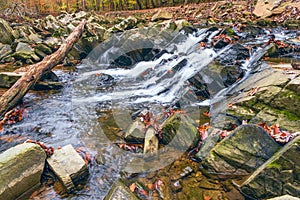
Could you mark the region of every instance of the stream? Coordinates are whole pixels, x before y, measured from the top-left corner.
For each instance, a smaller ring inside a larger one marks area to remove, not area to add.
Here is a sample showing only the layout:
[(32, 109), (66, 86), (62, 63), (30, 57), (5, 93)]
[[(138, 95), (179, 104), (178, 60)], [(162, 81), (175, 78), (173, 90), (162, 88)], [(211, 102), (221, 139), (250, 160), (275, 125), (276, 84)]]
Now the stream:
[[(23, 105), (26, 109), (22, 122), (6, 126), (4, 131), (0, 132), (0, 136), (11, 136), (12, 140), (0, 140), (0, 152), (27, 139), (43, 141), (49, 146), (57, 147), (72, 144), (75, 148), (84, 147), (93, 157), (105, 160), (105, 164), (98, 164), (94, 160), (90, 166), (90, 177), (83, 189), (76, 191), (72, 194), (57, 194), (57, 189), (53, 186), (48, 187), (43, 193), (39, 194), (39, 199), (103, 199), (112, 185), (120, 176), (125, 174), (124, 169), (137, 173), (156, 170), (168, 165), (181, 156), (183, 152), (177, 154), (150, 169), (137, 169), (134, 164), (136, 155), (119, 148), (116, 144), (123, 142), (122, 138), (127, 128), (142, 113), (153, 112), (155, 116), (172, 109), (178, 109), (185, 110), (187, 114), (198, 123), (203, 109), (209, 109), (210, 105), (223, 100), (237, 85), (247, 78), (249, 74), (266, 63), (261, 59), (272, 45), (265, 45), (270, 38), (270, 33), (278, 40), (292, 43), (292, 39), (299, 35), (299, 31), (291, 31), (278, 28), (271, 31), (263, 28), (263, 34), (255, 36), (245, 33), (238, 33), (240, 39), (232, 44), (217, 45), (214, 37), (221, 34), (224, 29), (220, 28), (200, 28), (189, 34), (184, 32), (172, 33), (156, 30), (140, 29), (127, 31), (121, 34), (117, 34), (98, 46), (74, 70), (67, 67), (54, 70), (65, 87), (58, 91), (42, 92), (31, 92), (25, 96)], [(229, 66), (233, 68), (235, 74), (234, 81), (223, 75), (224, 68)], [(285, 54), (286, 63), (300, 60), (300, 54)], [(205, 42), (206, 46), (201, 47), (200, 42)], [(294, 41), (299, 47), (300, 41)], [(202, 82), (197, 85), (195, 79)], [(249, 52), (245, 51), (247, 46)]]

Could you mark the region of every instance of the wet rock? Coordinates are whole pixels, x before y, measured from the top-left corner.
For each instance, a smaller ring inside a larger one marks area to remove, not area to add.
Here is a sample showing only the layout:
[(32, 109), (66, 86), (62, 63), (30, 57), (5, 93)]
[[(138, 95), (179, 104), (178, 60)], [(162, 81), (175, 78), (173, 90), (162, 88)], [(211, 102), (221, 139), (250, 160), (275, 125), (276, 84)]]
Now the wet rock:
[(216, 144), (220, 139), (221, 130), (219, 129), (212, 128), (208, 130), (208, 136), (205, 140), (201, 146), (199, 150), (195, 156), (198, 160), (202, 161), (214, 147)]
[(145, 136), (144, 147), (144, 151), (143, 149), (144, 154), (149, 153), (153, 154), (157, 152), (158, 150), (158, 142), (159, 144), (158, 138), (157, 138), (155, 129), (153, 127), (149, 127), (146, 132)]
[(166, 120), (162, 126), (162, 137), (161, 141), (163, 144), (171, 146), (179, 150), (187, 150), (189, 147), (196, 146), (198, 142), (200, 139), (200, 135), (197, 130), (194, 121), (187, 116), (183, 115), (184, 114), (177, 113), (172, 116)]
[(152, 16), (151, 21), (165, 20), (172, 19), (173, 15), (165, 10), (164, 9), (160, 9), (159, 11)]
[(226, 87), (231, 85), (237, 81), (238, 80), (242, 78), (244, 74), (244, 71), (238, 66), (227, 66), (222, 69), (220, 74), (222, 78), (223, 82)]
[(134, 200), (139, 200), (139, 198), (134, 195), (130, 190), (123, 182), (120, 178), (119, 180), (117, 180), (111, 188), (109, 192), (104, 199), (105, 200), (123, 200), (127, 199)]
[(65, 146), (58, 150), (55, 150), (53, 155), (51, 157), (47, 159), (47, 161), (50, 167), (58, 177), (65, 187), (68, 193), (77, 187), (75, 186), (87, 177), (89, 173), (87, 165), (85, 162), (71, 145), (70, 144)]
[(14, 40), (15, 38), (13, 34), (13, 30), (8, 23), (8, 22), (3, 19), (0, 18), (0, 33), (1, 37), (0, 38), (0, 42), (6, 44), (11, 44)]
[(227, 137), (215, 146), (209, 153), (202, 163), (204, 171), (210, 174), (214, 174), (220, 177), (235, 177), (248, 175), (254, 171), (273, 155), (281, 146), (275, 142), (262, 128), (255, 125), (244, 125), (237, 128), (231, 135)]
[(227, 66), (240, 64), (239, 62), (243, 60), (245, 60), (250, 57), (249, 49), (246, 48), (240, 44), (235, 43), (228, 51), (227, 51), (223, 53), (219, 56), (217, 58), (221, 65)]
[(30, 143), (24, 143), (11, 148), (7, 150), (0, 154), (0, 199), (11, 200), (17, 199), (21, 195), (29, 191), (34, 189), (40, 185), (40, 181), (41, 177), (44, 167), (46, 155), (43, 149), (38, 145)]
[(130, 125), (126, 132), (125, 136), (125, 140), (128, 142), (134, 142), (143, 143), (144, 141), (146, 128), (144, 123), (139, 119), (137, 119)]
[(300, 170), (300, 163), (299, 158), (300, 152), (299, 148), (300, 142), (300, 137), (297, 137), (285, 146), (277, 153), (273, 156), (265, 163), (260, 167), (244, 182), (240, 186), (243, 193), (253, 198), (260, 199), (270, 198), (286, 194), (289, 194), (293, 196), (299, 196), (300, 192), (300, 176), (299, 178)]

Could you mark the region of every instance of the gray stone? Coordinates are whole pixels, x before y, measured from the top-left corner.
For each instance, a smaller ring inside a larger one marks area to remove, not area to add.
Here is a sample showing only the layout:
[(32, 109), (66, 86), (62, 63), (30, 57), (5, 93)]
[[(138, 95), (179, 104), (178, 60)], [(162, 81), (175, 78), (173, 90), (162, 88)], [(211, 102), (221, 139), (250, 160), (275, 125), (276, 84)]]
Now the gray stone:
[(126, 132), (125, 136), (125, 140), (129, 142), (134, 142), (143, 143), (144, 141), (146, 128), (144, 123), (141, 120), (137, 119), (130, 125)]
[(204, 171), (209, 173), (218, 175), (220, 177), (236, 177), (248, 175), (254, 171), (273, 155), (280, 147), (268, 134), (265, 130), (255, 125), (243, 125), (235, 129), (233, 133), (232, 133), (215, 146), (209, 153), (202, 163), (203, 168)]
[(29, 44), (28, 43), (20, 42), (17, 44), (16, 51), (17, 52), (33, 52), (33, 50)]
[(152, 16), (151, 21), (165, 20), (172, 19), (173, 15), (165, 10), (164, 9), (160, 9), (159, 11)]
[(270, 198), (286, 194), (289, 194), (293, 196), (300, 196), (300, 166), (299, 168), (300, 162), (299, 158), (300, 152), (299, 145), (300, 147), (300, 137), (297, 137), (285, 146), (260, 167), (249, 177), (240, 185), (241, 190), (243, 193), (256, 199), (261, 199)]
[(157, 152), (158, 150), (158, 142), (159, 144), (158, 138), (157, 138), (155, 129), (153, 127), (149, 127), (146, 132), (145, 136), (144, 147), (144, 151), (143, 149), (144, 154), (149, 153), (151, 153), (152, 154)]
[(5, 57), (12, 53), (12, 50), (10, 45), (4, 45), (0, 43), (0, 60)]
[(11, 148), (7, 150), (0, 154), (0, 199), (11, 200), (17, 199), (19, 196), (40, 185), (40, 181), (41, 177), (44, 167), (46, 156), (45, 152), (39, 145), (31, 143), (24, 143)]
[(111, 188), (109, 192), (104, 199), (105, 200), (139, 200), (130, 190), (121, 180), (120, 178), (119, 180), (117, 180)]
[(0, 42), (6, 44), (11, 44), (14, 40), (15, 39), (12, 32), (13, 32), (13, 30), (8, 23), (8, 22), (3, 19), (0, 18), (0, 33), (1, 37), (0, 38)]
[(51, 48), (46, 45), (47, 44), (40, 43), (38, 44), (35, 46), (34, 45), (34, 49), (35, 49), (39, 50), (48, 55), (52, 53), (52, 52)]
[(211, 149), (213, 149), (216, 144), (220, 139), (221, 130), (219, 129), (212, 128), (208, 130), (208, 136), (205, 140), (201, 146), (199, 150), (195, 156), (197, 159), (202, 160), (207, 156)]
[(165, 121), (162, 126), (162, 137), (161, 141), (164, 145), (168, 145), (175, 148), (179, 150), (183, 150), (184, 151), (193, 146), (196, 146), (198, 142), (200, 139), (200, 135), (197, 130), (195, 122), (187, 116), (184, 116), (186, 115), (180, 113), (176, 113)]
[(49, 158), (48, 157), (47, 161), (50, 167), (58, 177), (59, 179), (63, 184), (68, 192), (73, 190), (76, 186), (81, 180), (86, 178), (88, 174), (89, 174), (87, 165), (85, 162), (72, 146), (71, 144), (65, 146), (59, 150), (55, 150), (53, 155)]

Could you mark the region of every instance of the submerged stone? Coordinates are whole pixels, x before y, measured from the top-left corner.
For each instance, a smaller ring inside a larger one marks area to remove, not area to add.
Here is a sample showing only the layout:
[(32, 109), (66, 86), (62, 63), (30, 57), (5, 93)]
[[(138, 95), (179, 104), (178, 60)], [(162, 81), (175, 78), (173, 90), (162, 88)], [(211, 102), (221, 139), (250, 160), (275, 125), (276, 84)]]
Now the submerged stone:
[(69, 144), (58, 150), (55, 150), (53, 155), (49, 158), (48, 157), (47, 161), (50, 167), (58, 177), (65, 187), (67, 191), (68, 192), (72, 191), (80, 181), (84, 180), (88, 175), (89, 173), (87, 165), (85, 162), (71, 145)]
[(117, 180), (111, 188), (109, 192), (104, 199), (105, 200), (128, 200), (126, 199), (135, 200), (139, 200), (139, 198), (134, 195), (130, 190), (123, 182), (120, 178), (119, 180)]
[(273, 156), (265, 163), (260, 167), (245, 181), (240, 186), (243, 193), (253, 198), (257, 199), (261, 199), (270, 198), (286, 194), (289, 194), (293, 196), (300, 196), (300, 176), (299, 178), (300, 170), (300, 159), (299, 161), (300, 151), (299, 147), (300, 145), (300, 137), (297, 137), (292, 141), (285, 146), (277, 153)]
[(191, 147), (196, 146), (198, 142), (200, 139), (200, 135), (197, 130), (193, 120), (187, 116), (184, 116), (186, 115), (180, 113), (176, 113), (168, 119), (166, 120), (162, 126), (162, 137), (161, 142), (166, 145), (168, 145), (175, 148), (179, 150), (184, 150), (184, 151)]
[(0, 199), (10, 200), (14, 200), (23, 194), (31, 190), (40, 185), (40, 181), (41, 177), (44, 167), (46, 156), (45, 152), (39, 145), (31, 143), (24, 143), (11, 148), (7, 150), (0, 154)]
[(236, 177), (248, 175), (254, 171), (273, 155), (280, 147), (268, 134), (265, 130), (255, 125), (242, 125), (236, 129), (232, 134), (223, 140), (219, 143), (211, 150), (202, 163), (203, 169), (204, 171), (209, 173), (218, 175), (220, 177)]

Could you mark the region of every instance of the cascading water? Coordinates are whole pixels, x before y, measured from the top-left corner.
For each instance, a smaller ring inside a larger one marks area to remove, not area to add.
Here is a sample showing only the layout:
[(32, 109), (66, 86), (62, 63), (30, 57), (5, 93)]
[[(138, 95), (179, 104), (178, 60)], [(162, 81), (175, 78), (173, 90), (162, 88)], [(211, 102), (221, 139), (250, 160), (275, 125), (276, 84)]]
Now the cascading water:
[[(90, 177), (86, 188), (76, 193), (72, 199), (102, 199), (106, 194), (113, 183), (120, 175), (125, 166), (130, 166), (133, 155), (123, 151), (113, 144), (121, 140), (119, 136), (132, 122), (134, 117), (144, 110), (149, 110), (157, 114), (171, 107), (191, 107), (196, 111), (201, 106), (208, 106), (223, 99), (229, 93), (254, 70), (258, 70), (260, 60), (270, 46), (261, 45), (269, 39), (265, 34), (254, 42), (245, 40), (245, 45), (262, 46), (253, 48), (249, 56), (241, 59), (238, 67), (243, 71), (243, 75), (239, 81), (228, 86), (225, 85), (220, 74), (211, 71), (209, 66), (213, 64), (221, 65), (222, 59), (229, 56), (228, 52), (236, 48), (235, 44), (225, 45), (221, 48), (215, 48), (210, 44), (214, 42), (214, 37), (221, 34), (222, 29), (212, 28), (204, 28), (192, 34), (180, 33), (172, 33), (151, 29), (135, 30), (118, 35), (114, 35), (111, 39), (98, 46), (91, 53), (76, 69), (76, 73), (72, 72), (56, 71), (61, 79), (66, 80), (65, 86), (60, 92), (45, 96), (34, 94), (27, 95), (25, 99), (29, 112), (22, 123), (6, 128), (6, 134), (17, 133), (25, 138), (40, 140), (55, 147), (70, 143), (74, 146), (85, 146), (92, 155), (103, 155), (106, 161), (104, 165), (93, 164), (90, 169)], [(199, 84), (206, 87), (205, 94), (200, 98), (196, 90), (197, 84), (192, 83), (191, 79), (199, 76), (201, 80)], [(164, 160), (165, 165), (175, 160)], [(200, 42), (205, 42), (206, 46), (200, 46)], [(57, 195), (54, 199), (61, 199)], [(4, 145), (1, 150), (8, 147)], [(285, 39), (291, 36), (285, 35)]]

